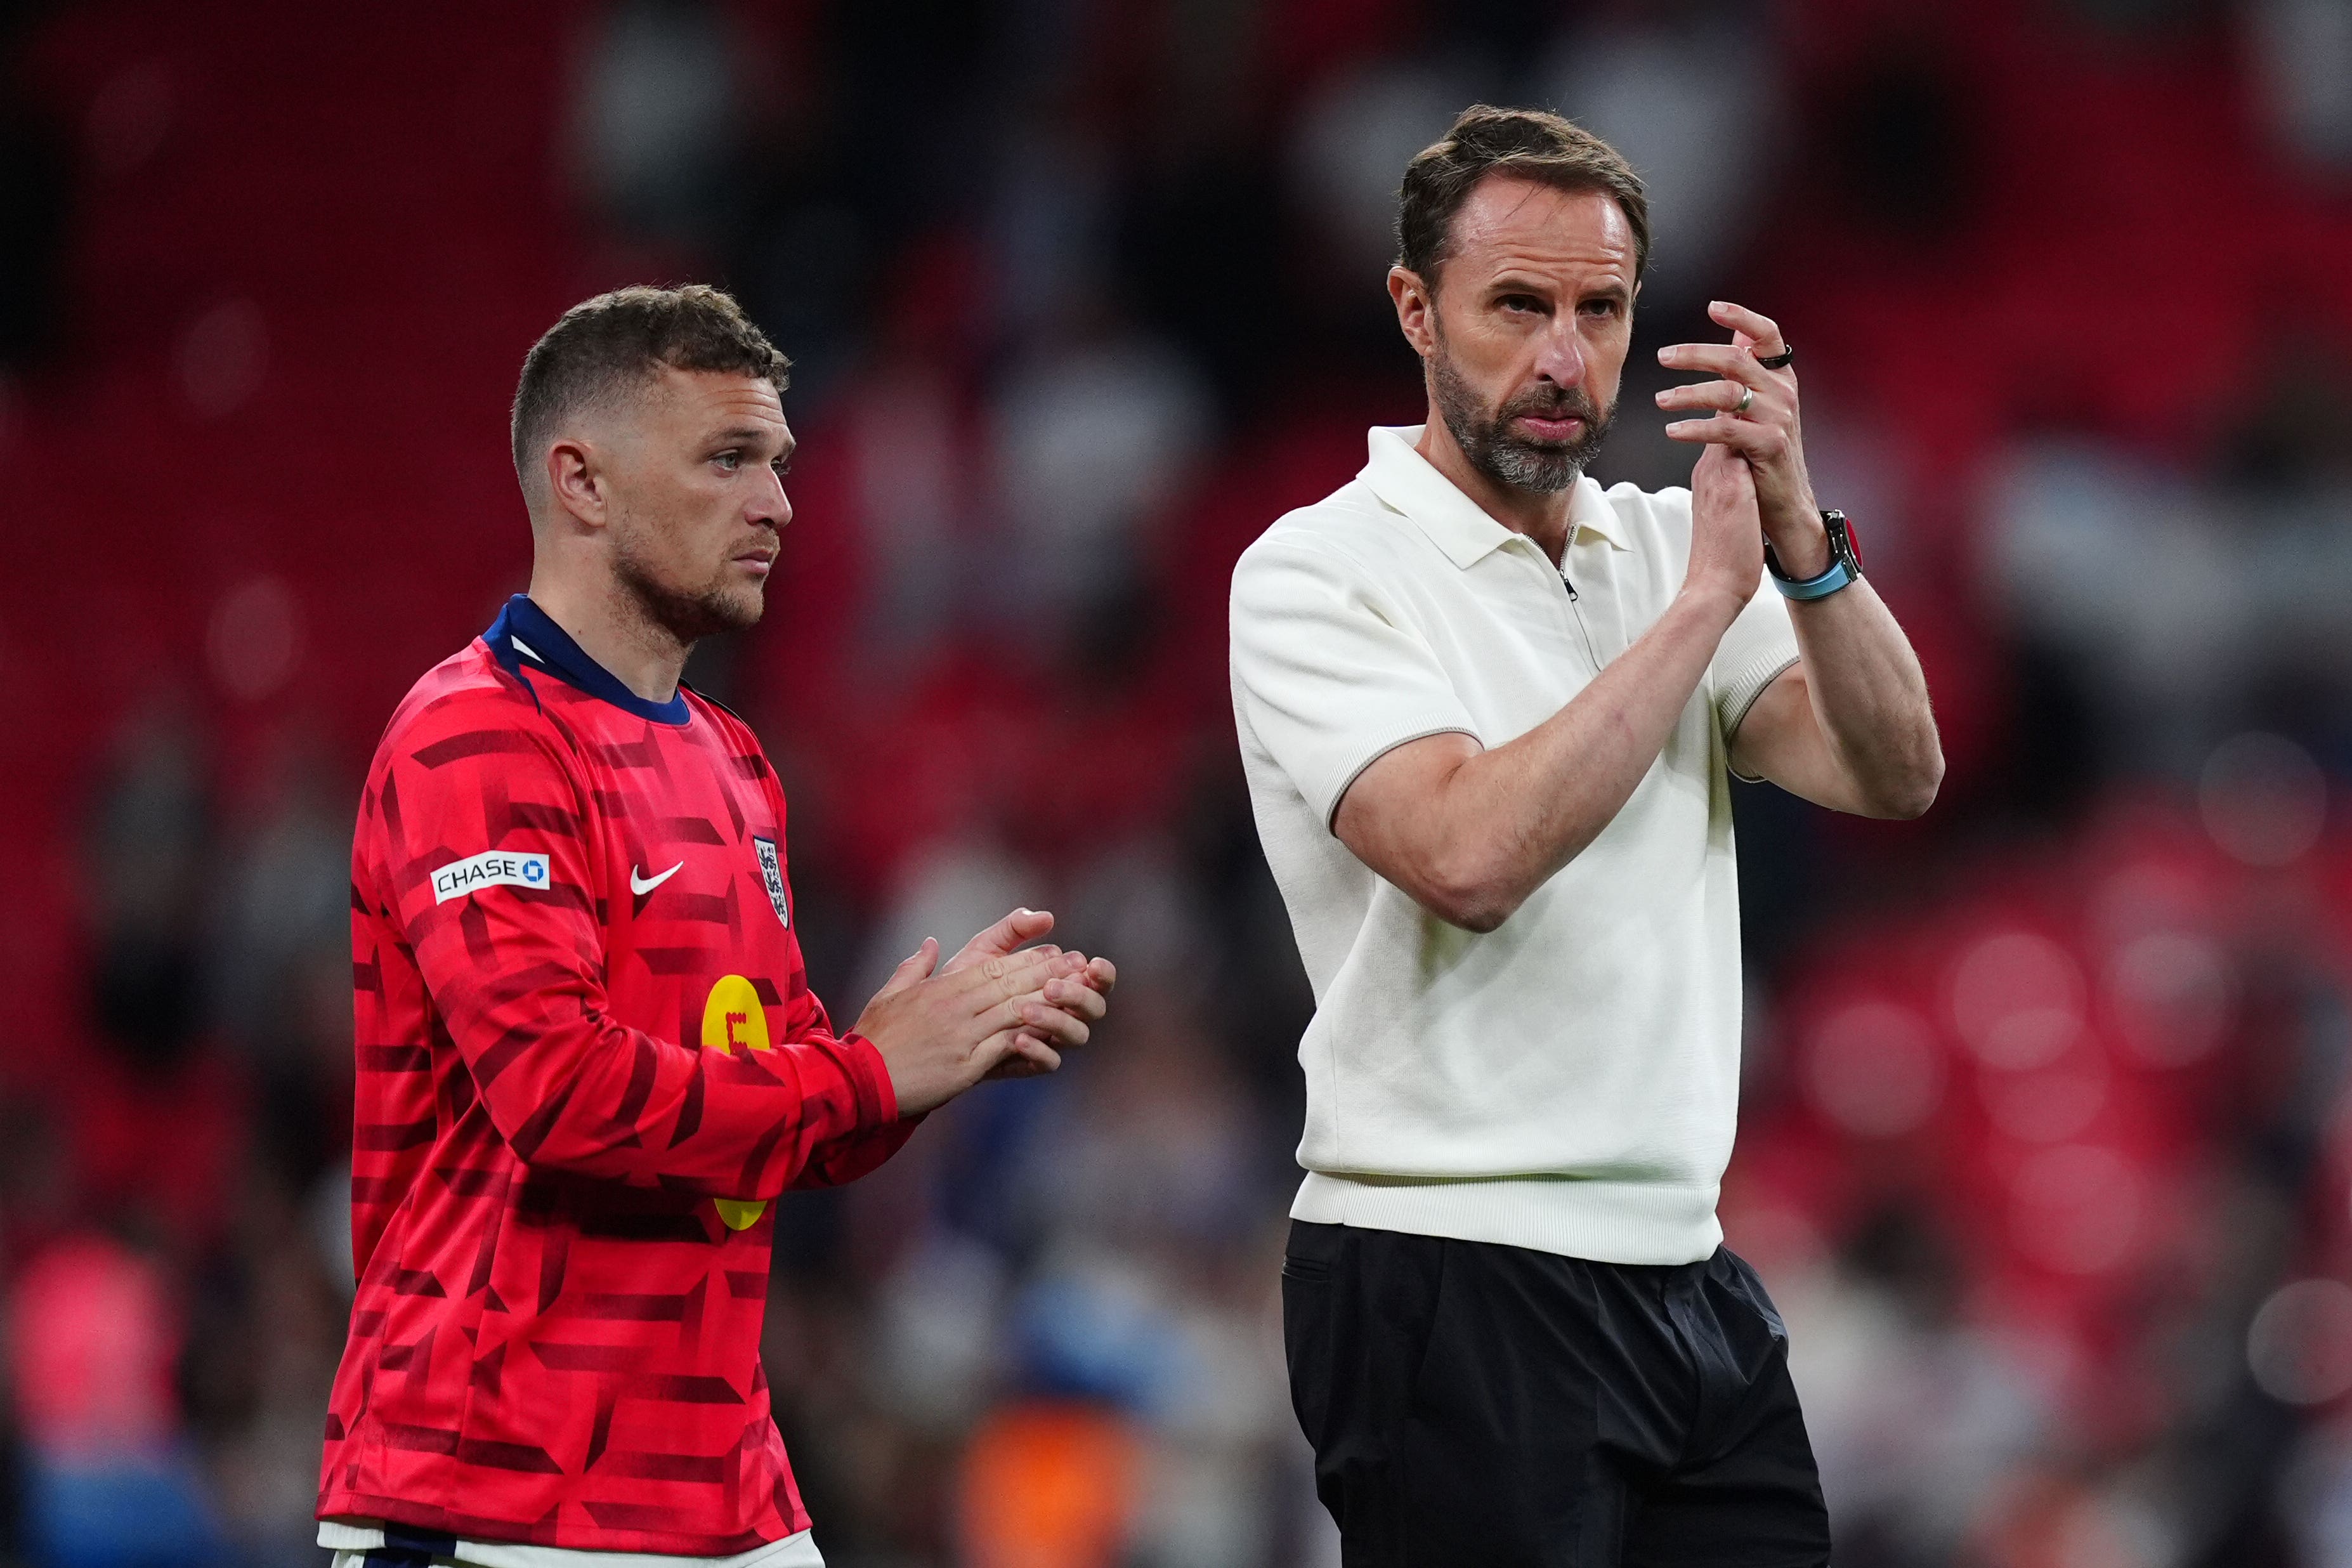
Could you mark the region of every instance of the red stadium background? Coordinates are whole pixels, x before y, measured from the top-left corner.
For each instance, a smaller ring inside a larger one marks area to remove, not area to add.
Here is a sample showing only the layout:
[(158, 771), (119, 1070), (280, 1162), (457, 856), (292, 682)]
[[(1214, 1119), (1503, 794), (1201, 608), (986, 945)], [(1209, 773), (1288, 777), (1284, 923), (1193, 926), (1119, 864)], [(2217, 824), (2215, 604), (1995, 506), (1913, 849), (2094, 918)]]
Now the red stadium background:
[(1740, 792), (1751, 1016), (1746, 1110), (1725, 1220), (1786, 1308), (1845, 1563), (2042, 1568), (2352, 1563), (2352, 14), (2331, 0), (1995, 0), (1984, 5), (1067, 0), (875, 7), (801, 0), (344, 8), (16, 2), (0, 7), (0, 1286), (6, 1310), (0, 1562), (306, 1563), (324, 1390), (342, 1336), (351, 1034), (343, 886), (357, 778), (407, 684), (486, 624), (529, 563), (503, 419), (522, 352), (565, 305), (625, 280), (725, 282), (795, 358), (793, 523), (762, 626), (698, 654), (693, 678), (750, 715), (786, 777), (802, 925), (817, 990), (852, 1010), (913, 941), (1039, 902), (1128, 976), (1098, 1048), (1058, 1079), (974, 1096), (859, 1187), (785, 1200), (766, 1355), (787, 1440), (834, 1563), (1293, 1568), (1338, 1561), (1282, 1392), (1273, 1287), (1297, 1123), (1304, 983), (1249, 824), (1226, 709), (1223, 602), (1231, 561), (1270, 520), (1354, 474), (1366, 425), (1418, 417), (1418, 377), (1381, 290), (1402, 163), (1475, 99), (1555, 106), (1614, 139), (1652, 182), (1660, 254), (1604, 478), (1678, 483), (1689, 461), (1656, 434), (1647, 349), (1700, 334), (1712, 296), (1768, 310), (1801, 348), (1812, 464), (1927, 665), (1951, 765), (1937, 809), (1903, 826), (1834, 821), (1760, 788)]

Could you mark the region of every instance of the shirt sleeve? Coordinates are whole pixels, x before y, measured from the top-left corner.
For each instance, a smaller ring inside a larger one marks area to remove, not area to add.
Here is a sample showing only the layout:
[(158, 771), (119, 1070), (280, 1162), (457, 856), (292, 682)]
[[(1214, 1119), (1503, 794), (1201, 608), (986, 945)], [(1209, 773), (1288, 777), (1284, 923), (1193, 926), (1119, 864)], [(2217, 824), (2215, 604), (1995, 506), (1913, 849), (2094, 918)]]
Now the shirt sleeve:
[(1476, 725), (1429, 646), (1354, 564), (1337, 553), (1300, 544), (1262, 542), (1246, 552), (1235, 570), (1231, 604), (1231, 659), (1237, 714), (1328, 826), (1350, 784), (1372, 761), (1402, 743), (1441, 732), (1478, 733)]
[(1722, 638), (1710, 667), (1710, 686), (1721, 733), (1727, 747), (1757, 700), (1778, 676), (1799, 661), (1800, 654), (1785, 596), (1773, 586), (1768, 571), (1755, 593)]
[[(860, 1037), (836, 1037), (804, 984), (798, 986), (785, 1037), (769, 1052), (722, 1053), (685, 1047), (614, 1019), (604, 983), (604, 941), (593, 889), (600, 886), (588, 814), (562, 737), (543, 718), (501, 703), (495, 718), (404, 750), (392, 763), (380, 798), (395, 923), (412, 950), (430, 999), (498, 1132), (527, 1165), (722, 1197), (768, 1199), (803, 1179), (826, 1145), (891, 1127), (897, 1101), (878, 1052)], [(539, 886), (525, 867), (520, 882), (492, 882), (446, 899), (436, 895), (435, 871), (490, 850), (545, 858)]]
[[(894, 1119), (879, 1124), (863, 1124), (816, 1144), (788, 1184), (796, 1190), (842, 1184), (856, 1180), (879, 1167), (902, 1148), (923, 1119), (919, 1117)], [(803, 981), (793, 997), (787, 1029), (790, 1039), (817, 1042), (837, 1039), (878, 1059), (878, 1052), (859, 1035), (835, 1036), (822, 1003)], [(881, 1094), (892, 1095), (886, 1070), (882, 1071)]]

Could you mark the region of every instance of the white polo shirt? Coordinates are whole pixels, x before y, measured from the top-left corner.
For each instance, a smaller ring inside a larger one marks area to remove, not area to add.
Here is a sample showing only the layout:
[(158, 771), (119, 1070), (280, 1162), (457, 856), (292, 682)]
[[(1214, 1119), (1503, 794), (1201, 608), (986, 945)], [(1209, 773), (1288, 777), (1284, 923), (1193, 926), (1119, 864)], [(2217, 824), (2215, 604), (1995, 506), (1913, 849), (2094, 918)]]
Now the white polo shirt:
[(1491, 933), (1476, 934), (1440, 921), (1356, 858), (1330, 829), (1342, 794), (1367, 764), (1398, 744), (1442, 731), (1464, 731), (1496, 748), (1549, 719), (1662, 615), (1682, 584), (1690, 544), (1690, 493), (1579, 481), (1562, 570), (1531, 540), (1496, 522), (1413, 450), (1421, 427), (1372, 429), (1370, 461), (1353, 483), (1275, 523), (1239, 560), (1231, 601), (1231, 675), (1237, 729), (1257, 825), (1318, 1003), (1300, 1047), (1308, 1102), (1299, 1161), (1308, 1173), (1291, 1212), (1301, 1219), (1507, 1244), (1609, 1262), (1664, 1264), (1705, 1258), (1721, 1240), (1714, 1208), (1735, 1130), (1742, 989), (1727, 743), (1753, 700), (1798, 655), (1784, 599), (1763, 585), (1729, 631), (1655, 762), (1603, 832)]

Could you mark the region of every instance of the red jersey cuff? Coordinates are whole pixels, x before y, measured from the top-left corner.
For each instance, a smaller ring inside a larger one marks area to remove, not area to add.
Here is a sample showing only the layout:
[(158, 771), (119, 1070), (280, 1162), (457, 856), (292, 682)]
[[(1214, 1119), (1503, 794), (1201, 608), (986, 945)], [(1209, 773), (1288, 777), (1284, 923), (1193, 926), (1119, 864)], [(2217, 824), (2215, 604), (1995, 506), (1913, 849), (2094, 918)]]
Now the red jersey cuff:
[(840, 1037), (856, 1092), (859, 1131), (885, 1126), (899, 1120), (898, 1100), (883, 1057), (870, 1040), (860, 1035), (849, 1033)]

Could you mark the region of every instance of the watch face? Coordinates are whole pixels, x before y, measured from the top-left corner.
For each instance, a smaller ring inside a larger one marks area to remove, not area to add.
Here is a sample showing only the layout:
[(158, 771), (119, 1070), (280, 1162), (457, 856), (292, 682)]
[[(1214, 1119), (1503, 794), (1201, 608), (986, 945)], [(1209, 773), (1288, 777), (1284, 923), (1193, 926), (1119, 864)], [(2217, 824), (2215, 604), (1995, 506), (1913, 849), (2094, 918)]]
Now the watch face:
[(1843, 537), (1844, 543), (1844, 553), (1850, 557), (1852, 569), (1859, 574), (1864, 565), (1858, 537), (1851, 520), (1842, 512), (1837, 512), (1832, 532)]

